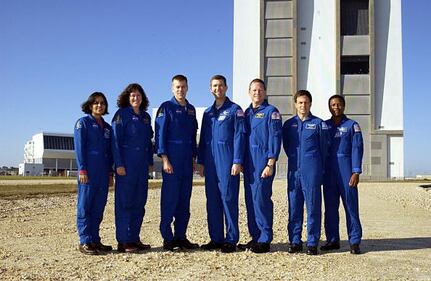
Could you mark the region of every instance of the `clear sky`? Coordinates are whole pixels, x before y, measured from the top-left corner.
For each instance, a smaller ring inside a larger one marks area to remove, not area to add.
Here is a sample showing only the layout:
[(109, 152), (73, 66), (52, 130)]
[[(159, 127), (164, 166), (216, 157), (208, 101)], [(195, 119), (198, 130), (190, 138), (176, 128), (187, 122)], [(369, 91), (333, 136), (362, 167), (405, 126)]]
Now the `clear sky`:
[[(93, 91), (103, 91), (108, 98), (110, 115), (105, 118), (109, 121), (116, 109), (116, 97), (129, 83), (136, 82), (143, 86), (150, 100), (150, 107), (157, 107), (163, 101), (171, 97), (170, 80), (173, 75), (181, 73), (189, 77), (189, 88), (188, 99), (196, 106), (208, 106), (212, 101), (207, 80), (214, 74), (224, 74), (228, 79), (228, 83), (232, 86), (233, 50), (233, 0), (167, 0), (163, 1), (113, 0), (74, 1), (56, 0), (31, 1), (26, 0), (0, 0), (0, 119), (0, 165), (17, 166), (23, 159), (23, 146), (34, 134), (42, 131), (72, 133), (75, 121), (82, 115), (80, 105)], [(405, 140), (405, 174), (431, 173), (431, 149), (427, 146), (431, 138), (431, 127), (426, 114), (431, 110), (431, 96), (426, 85), (431, 79), (429, 67), (431, 39), (427, 36), (431, 22), (427, 12), (431, 7), (430, 0), (403, 1), (404, 114)]]

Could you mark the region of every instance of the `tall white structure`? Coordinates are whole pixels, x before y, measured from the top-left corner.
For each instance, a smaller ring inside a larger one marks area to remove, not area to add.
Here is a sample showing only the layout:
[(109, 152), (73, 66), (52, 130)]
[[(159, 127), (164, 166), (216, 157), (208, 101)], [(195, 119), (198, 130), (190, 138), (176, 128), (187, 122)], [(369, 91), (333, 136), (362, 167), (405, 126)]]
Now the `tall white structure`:
[[(373, 179), (404, 178), (403, 131), (403, 90), (402, 65), (401, 0), (234, 0), (234, 56), (233, 85), (234, 101), (246, 108), (250, 102), (248, 96), (248, 82), (257, 77), (264, 79), (267, 85), (268, 100), (280, 110), (285, 121), (295, 113), (291, 97), (298, 89), (308, 89), (313, 95), (312, 113), (324, 119), (330, 118), (327, 104), (328, 98), (335, 93), (345, 96), (346, 102), (346, 114), (361, 125), (364, 137), (365, 147), (363, 166), (363, 176)], [(282, 175), (287, 163), (284, 151), (278, 165)]]
[(44, 173), (46, 174), (54, 172), (66, 175), (66, 171), (76, 171), (77, 169), (74, 150), (74, 145), (73, 134), (51, 133), (43, 132), (34, 135), (31, 140), (27, 141), (24, 148), (24, 162), (20, 164), (20, 175), (33, 174), (28, 172), (30, 169), (34, 170), (35, 168), (39, 171), (41, 165)]

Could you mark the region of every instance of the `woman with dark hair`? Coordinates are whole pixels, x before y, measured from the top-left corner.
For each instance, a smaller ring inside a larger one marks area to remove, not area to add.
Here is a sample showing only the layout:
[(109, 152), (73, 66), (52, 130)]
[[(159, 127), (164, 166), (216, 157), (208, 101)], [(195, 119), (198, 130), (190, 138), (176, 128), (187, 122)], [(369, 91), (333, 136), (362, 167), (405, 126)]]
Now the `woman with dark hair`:
[(150, 249), (150, 245), (143, 244), (140, 239), (140, 231), (144, 216), (148, 190), (148, 173), (153, 164), (153, 152), (151, 140), (153, 136), (153, 131), (151, 125), (151, 117), (146, 111), (148, 107), (148, 100), (144, 91), (139, 84), (130, 84), (126, 88), (118, 97), (117, 104), (119, 108), (114, 117), (112, 122), (113, 132), (112, 146), (115, 165), (116, 169), (115, 198), (115, 212), (116, 236), (118, 243), (118, 251), (131, 253)]
[(82, 111), (88, 115), (79, 119), (75, 125), (74, 134), (74, 141), (77, 165), (79, 173), (78, 178), (77, 222), (77, 226), (80, 239), (79, 249), (81, 253), (92, 255), (98, 254), (105, 251), (111, 251), (113, 247), (102, 245), (99, 233), (99, 229), (103, 216), (104, 209), (107, 201), (108, 192), (108, 188), (113, 182), (112, 178), (113, 174), (112, 168), (111, 137), (112, 130), (110, 125), (104, 121), (102, 116), (108, 113), (108, 104), (106, 98), (102, 92), (95, 92), (88, 97), (87, 101), (82, 104)]

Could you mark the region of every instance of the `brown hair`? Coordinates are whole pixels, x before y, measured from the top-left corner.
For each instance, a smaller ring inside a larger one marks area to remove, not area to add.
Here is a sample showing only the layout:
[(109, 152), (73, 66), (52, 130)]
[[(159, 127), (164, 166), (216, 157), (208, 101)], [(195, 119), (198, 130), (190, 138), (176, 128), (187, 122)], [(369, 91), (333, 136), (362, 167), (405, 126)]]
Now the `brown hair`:
[(306, 90), (300, 90), (296, 92), (293, 98), (295, 103), (296, 103), (298, 97), (305, 96), (307, 96), (311, 104), (312, 102), (312, 97), (310, 92)]
[(140, 106), (141, 110), (145, 111), (148, 109), (149, 103), (148, 99), (143, 89), (140, 85), (136, 83), (133, 83), (128, 85), (118, 97), (117, 102), (117, 106), (120, 108), (124, 108), (129, 106), (130, 105), (129, 98), (130, 97), (130, 93), (134, 92), (138, 92), (141, 94), (142, 98), (142, 102)]
[(215, 75), (211, 77), (210, 82), (210, 83), (214, 80), (219, 80), (223, 81), (224, 85), (227, 86), (226, 78), (222, 75)]

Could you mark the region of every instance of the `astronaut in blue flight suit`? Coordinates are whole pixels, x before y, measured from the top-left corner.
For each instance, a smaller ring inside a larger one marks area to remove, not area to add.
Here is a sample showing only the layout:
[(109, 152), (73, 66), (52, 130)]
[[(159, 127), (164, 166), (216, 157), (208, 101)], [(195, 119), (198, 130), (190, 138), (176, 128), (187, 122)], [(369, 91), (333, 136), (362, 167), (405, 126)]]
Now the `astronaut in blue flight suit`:
[(328, 131), (325, 122), (310, 113), (312, 98), (311, 94), (305, 90), (299, 90), (294, 96), (294, 103), (296, 108), (297, 114), (285, 122), (283, 126), (283, 146), (288, 158), (288, 188), (289, 216), (288, 229), (290, 245), (288, 250), (290, 254), (302, 251), (301, 232), (302, 234), (304, 200), (305, 201), (307, 214), (307, 255), (314, 255), (318, 254), (317, 248), (321, 233), (321, 187), (328, 145)]
[[(186, 232), (190, 216), (190, 204), (194, 166), (197, 152), (196, 143), (197, 126), (196, 113), (194, 106), (187, 101), (186, 96), (188, 89), (188, 82), (186, 77), (182, 75), (177, 75), (172, 78), (172, 91), (174, 95), (171, 100), (165, 102), (159, 107), (155, 123), (155, 143), (157, 155), (162, 158), (163, 166), (162, 174), (163, 178), (161, 193), (161, 214), (160, 231), (164, 240), (163, 245), (163, 249), (172, 251), (177, 247), (188, 249), (194, 249), (200, 246), (189, 241), (186, 236)], [(172, 231), (171, 224), (174, 219), (174, 234)]]
[[(205, 111), (203, 116), (198, 153), (198, 157), (199, 171), (201, 176), (205, 176), (205, 186), (207, 201), (207, 216), (209, 233), (211, 241), (201, 246), (202, 249), (207, 250), (221, 249), (222, 252), (227, 253), (236, 251), (236, 245), (239, 239), (238, 214), (238, 204), (239, 186), (241, 166), (243, 162), (244, 148), (244, 113), (241, 107), (229, 100), (226, 96), (227, 86), (225, 77), (221, 75), (214, 75), (210, 81), (210, 89), (215, 98), (214, 104)], [(224, 230), (224, 221), (225, 219), (226, 236)]]
[(108, 186), (113, 184), (113, 178), (111, 144), (111, 140), (112, 130), (110, 125), (103, 120), (102, 116), (108, 113), (108, 104), (106, 98), (102, 92), (95, 92), (88, 97), (87, 101), (82, 104), (82, 111), (88, 115), (79, 119), (76, 124), (74, 130), (74, 141), (77, 165), (79, 173), (78, 178), (77, 222), (77, 226), (80, 239), (79, 251), (85, 254), (93, 255), (112, 250), (112, 246), (102, 245), (99, 233), (99, 229), (103, 216), (108, 194)]
[(276, 171), (275, 164), (278, 158), (280, 151), (282, 136), (282, 123), (281, 116), (277, 109), (266, 101), (266, 87), (264, 82), (260, 79), (253, 79), (249, 86), (249, 95), (251, 99), (251, 104), (245, 112), (246, 146), (243, 174), (244, 178), (245, 196), (247, 212), (248, 229), (252, 239), (246, 244), (239, 244), (237, 248), (244, 249), (249, 249), (253, 252), (258, 253), (270, 252), (270, 244), (273, 238), (273, 203), (271, 199), (272, 193), (272, 185)]
[(112, 147), (116, 171), (115, 194), (115, 210), (116, 236), (118, 243), (118, 251), (131, 253), (149, 249), (151, 245), (143, 244), (140, 239), (140, 231), (143, 220), (148, 191), (148, 174), (153, 164), (153, 152), (151, 140), (153, 136), (151, 124), (151, 118), (146, 111), (148, 106), (148, 100), (144, 91), (139, 84), (130, 84), (126, 88), (118, 97), (117, 104), (119, 108), (112, 121), (113, 133)]
[(350, 252), (353, 254), (360, 254), (360, 250), (359, 245), (361, 241), (362, 233), (362, 229), (359, 216), (358, 191), (359, 175), (362, 171), (363, 141), (361, 130), (358, 123), (344, 116), (345, 102), (344, 96), (334, 95), (328, 101), (329, 109), (332, 115), (331, 119), (326, 121), (329, 130), (330, 142), (330, 147), (328, 155), (323, 186), (323, 190), (325, 206), (324, 224), (327, 241), (325, 245), (321, 246), (321, 250), (327, 251), (340, 248), (339, 223), (339, 212), (340, 196), (343, 203), (346, 214), (346, 221), (348, 237), (350, 245)]

